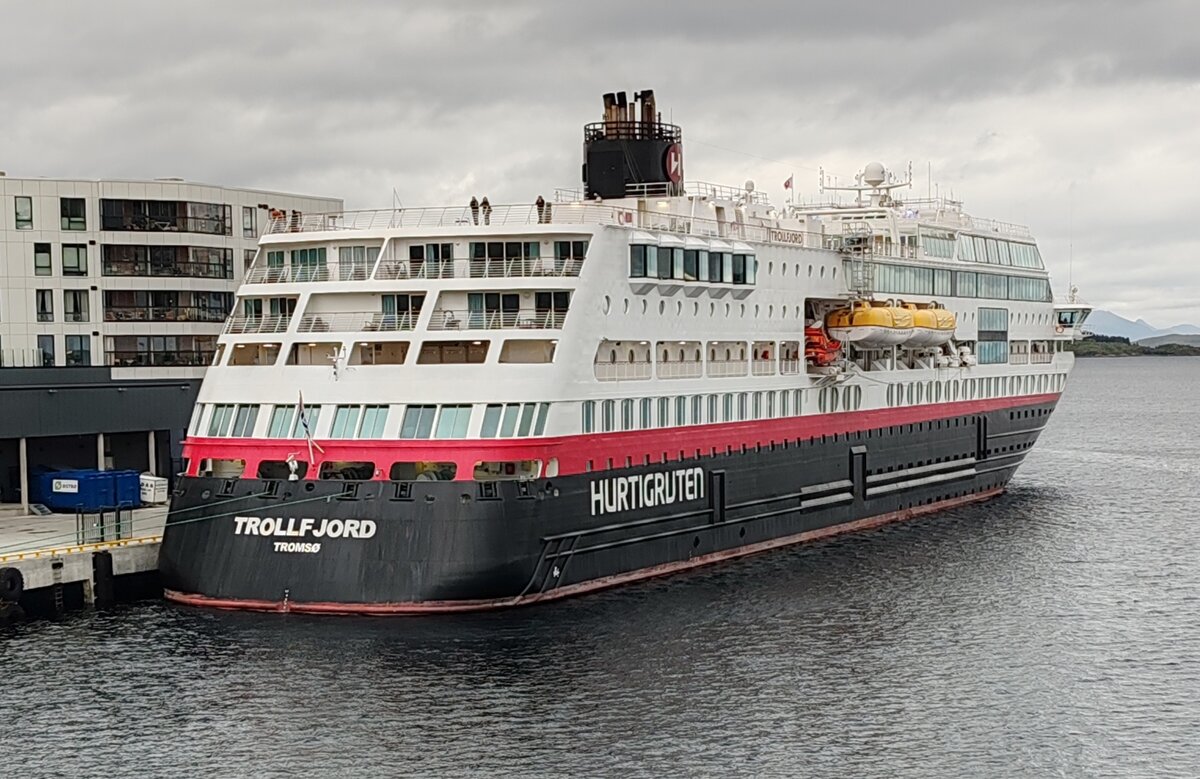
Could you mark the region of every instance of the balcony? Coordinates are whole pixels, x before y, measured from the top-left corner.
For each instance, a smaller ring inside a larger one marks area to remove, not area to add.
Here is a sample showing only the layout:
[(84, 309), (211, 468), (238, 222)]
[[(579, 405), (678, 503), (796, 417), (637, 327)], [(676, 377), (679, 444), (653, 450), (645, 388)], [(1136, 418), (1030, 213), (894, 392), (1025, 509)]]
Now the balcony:
[(214, 352), (210, 350), (176, 350), (172, 351), (142, 350), (126, 351), (111, 351), (106, 354), (107, 365), (114, 367), (204, 367), (211, 363)]
[(364, 262), (352, 262), (317, 265), (279, 266), (252, 267), (247, 273), (245, 283), (297, 283), (343, 281), (357, 281), (368, 280), (372, 266)]
[(395, 332), (412, 330), (419, 313), (409, 313), (387, 314), (379, 312), (338, 312), (323, 314), (307, 314), (301, 317), (298, 326), (298, 332)]
[(774, 375), (776, 366), (773, 360), (752, 360), (752, 375), (757, 376), (767, 376)]
[(228, 312), (216, 309), (192, 306), (107, 306), (105, 310), (105, 322), (198, 322), (219, 324), (225, 321)]
[(278, 333), (286, 332), (290, 323), (290, 315), (247, 316), (242, 315), (236, 315), (229, 318), (224, 329), (225, 334), (245, 334)]
[(1052, 352), (1035, 352), (1028, 355), (1031, 364), (1052, 364), (1054, 355)]
[(104, 260), (101, 273), (106, 276), (150, 277), (176, 277), (233, 280), (233, 269), (232, 262), (224, 263), (202, 263), (187, 261), (176, 261), (167, 263), (120, 260)]
[(1028, 364), (1030, 361), (1030, 355), (1026, 353), (1016, 353), (1014, 352), (1009, 354), (1009, 364), (1020, 365)]
[(513, 329), (561, 329), (567, 312), (554, 310), (487, 311), (435, 310), (429, 325), (429, 330), (434, 331)]

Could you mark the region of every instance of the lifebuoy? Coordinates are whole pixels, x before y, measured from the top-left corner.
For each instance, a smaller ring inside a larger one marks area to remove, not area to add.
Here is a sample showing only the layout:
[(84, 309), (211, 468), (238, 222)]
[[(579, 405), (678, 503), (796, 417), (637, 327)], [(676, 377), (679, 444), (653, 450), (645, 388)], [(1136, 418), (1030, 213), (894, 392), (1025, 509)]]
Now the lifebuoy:
[(1064, 326), (1060, 325), (1056, 326), (1056, 332), (1059, 333), (1063, 333), (1065, 330)]
[(23, 575), (18, 569), (9, 567), (0, 568), (0, 601), (10, 602), (14, 603), (18, 601), (23, 593), (24, 587)]

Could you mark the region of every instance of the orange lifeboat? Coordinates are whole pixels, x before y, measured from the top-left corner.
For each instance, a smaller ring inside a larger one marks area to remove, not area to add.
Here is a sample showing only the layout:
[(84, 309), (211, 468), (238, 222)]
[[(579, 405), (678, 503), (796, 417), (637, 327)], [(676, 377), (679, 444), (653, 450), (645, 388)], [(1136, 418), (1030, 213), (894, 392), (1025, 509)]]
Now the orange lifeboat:
[(834, 364), (841, 356), (841, 343), (828, 337), (823, 329), (819, 327), (805, 327), (805, 362), (820, 367), (824, 367)]

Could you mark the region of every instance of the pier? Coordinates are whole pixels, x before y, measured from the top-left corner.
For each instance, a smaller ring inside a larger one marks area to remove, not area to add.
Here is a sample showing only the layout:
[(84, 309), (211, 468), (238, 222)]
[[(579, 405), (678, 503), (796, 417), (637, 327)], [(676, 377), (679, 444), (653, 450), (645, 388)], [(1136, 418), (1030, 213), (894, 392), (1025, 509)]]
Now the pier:
[(15, 512), (0, 513), (0, 624), (30, 616), (55, 616), (67, 611), (157, 594), (157, 558), (168, 507), (154, 506), (147, 508), (76, 515), (58, 514), (40, 515)]

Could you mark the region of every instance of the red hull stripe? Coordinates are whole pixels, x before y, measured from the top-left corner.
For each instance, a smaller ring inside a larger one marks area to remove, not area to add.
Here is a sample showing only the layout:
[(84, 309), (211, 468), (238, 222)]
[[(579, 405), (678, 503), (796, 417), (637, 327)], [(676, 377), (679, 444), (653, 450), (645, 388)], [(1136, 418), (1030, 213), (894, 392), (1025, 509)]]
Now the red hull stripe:
[(985, 500), (1000, 494), (1004, 488), (995, 488), (976, 494), (947, 499), (931, 504), (865, 518), (846, 523), (704, 555), (689, 559), (566, 586), (541, 594), (507, 599), (386, 603), (297, 602), (215, 598), (165, 589), (164, 595), (167, 600), (185, 605), (221, 609), (288, 613), (393, 616), (479, 611), (521, 606), (573, 596), (650, 578), (666, 575), (718, 562), (747, 556), (775, 549), (819, 540), (842, 534), (870, 529), (920, 516), (953, 507)]
[[(317, 453), (318, 461), (366, 461), (377, 463), (376, 479), (388, 479), (392, 462), (456, 462), (458, 480), (472, 480), (476, 461), (557, 460), (559, 476), (626, 467), (697, 457), (725, 454), (802, 439), (853, 432), (1056, 402), (1060, 393), (1035, 395), (726, 423), (532, 439), (408, 440), (319, 440), (324, 454)], [(245, 477), (254, 478), (261, 460), (285, 461), (289, 453), (306, 461), (307, 445), (301, 440), (190, 437), (184, 444), (184, 456), (190, 460), (188, 474), (196, 475), (202, 458), (245, 460)]]

